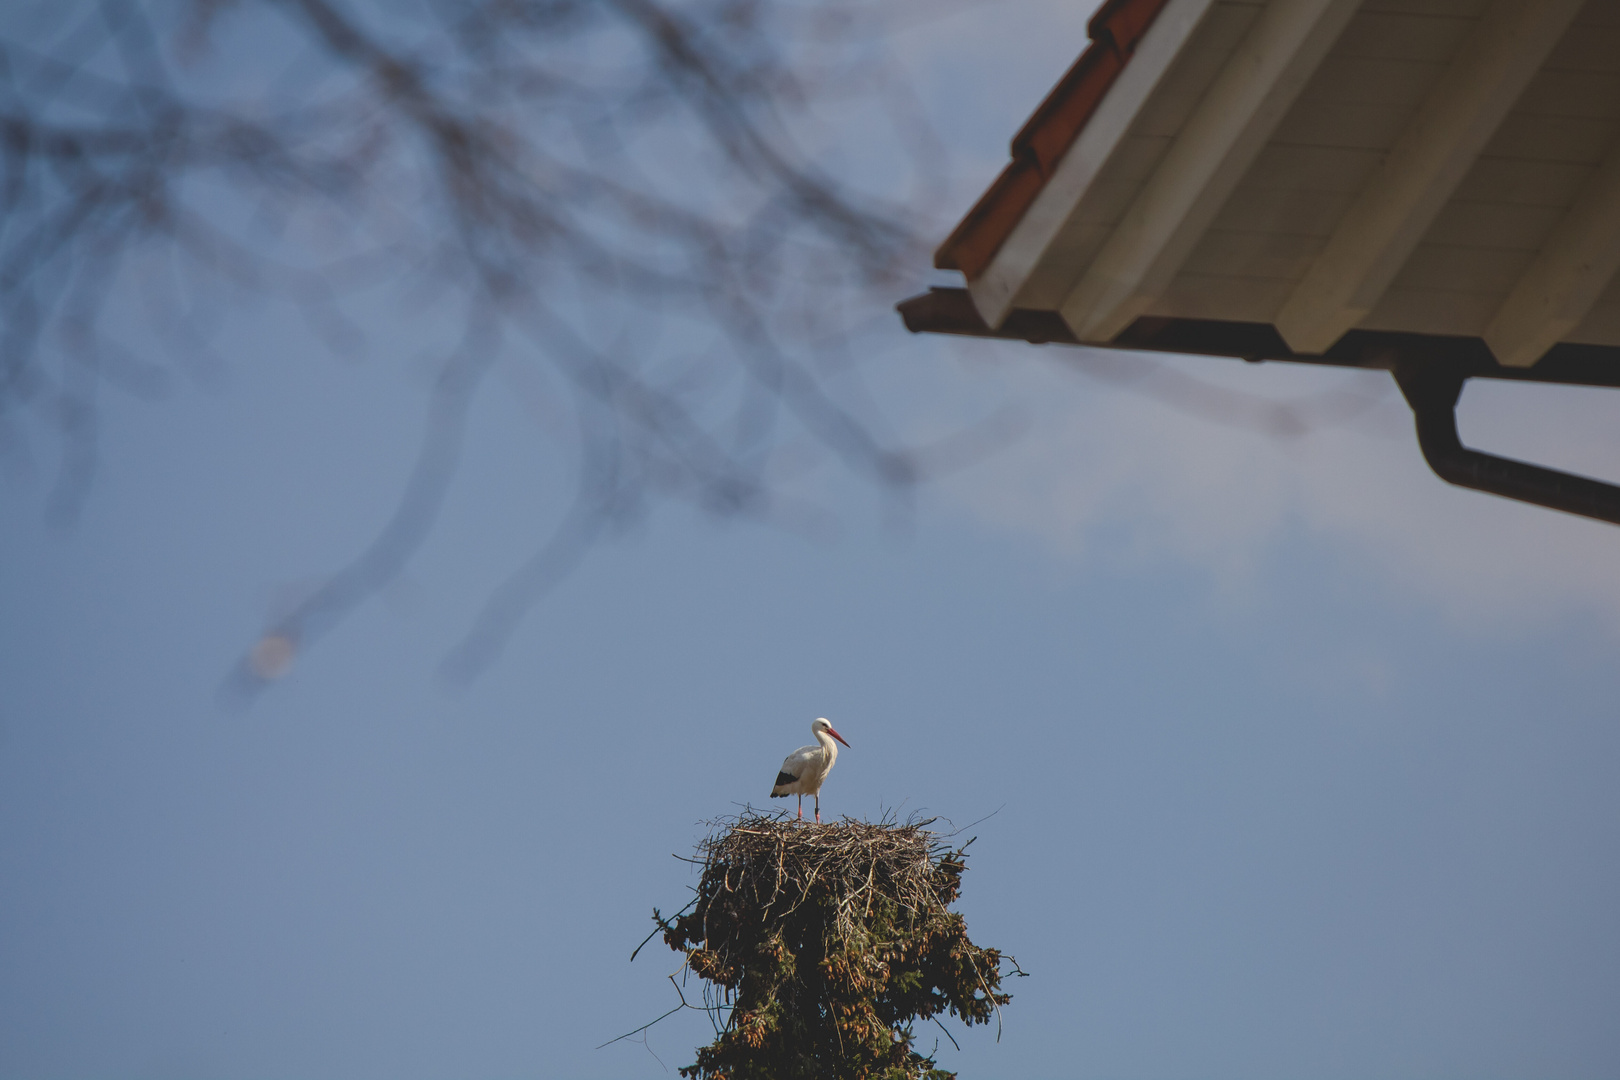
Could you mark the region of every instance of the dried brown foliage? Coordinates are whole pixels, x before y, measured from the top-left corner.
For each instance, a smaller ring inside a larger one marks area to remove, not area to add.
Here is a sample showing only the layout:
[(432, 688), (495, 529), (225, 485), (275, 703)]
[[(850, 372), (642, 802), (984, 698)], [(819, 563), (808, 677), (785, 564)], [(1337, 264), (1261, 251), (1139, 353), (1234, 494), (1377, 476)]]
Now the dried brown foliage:
[(988, 1023), (1011, 998), (1000, 990), (1004, 963), (1020, 975), (1010, 958), (969, 941), (962, 915), (948, 910), (960, 892), (966, 856), (927, 829), (930, 821), (868, 823), (851, 819), (820, 826), (749, 812), (725, 822), (698, 849), (704, 871), (690, 912), (660, 923), (666, 943), (684, 954), (690, 971), (713, 986), (707, 998), (717, 1018), (717, 1037), (682, 1074), (704, 1080), (784, 1080), (795, 1077), (907, 1080), (922, 1077), (940, 1080), (951, 1075), (915, 1049), (913, 1023), (951, 1013), (968, 1025)]

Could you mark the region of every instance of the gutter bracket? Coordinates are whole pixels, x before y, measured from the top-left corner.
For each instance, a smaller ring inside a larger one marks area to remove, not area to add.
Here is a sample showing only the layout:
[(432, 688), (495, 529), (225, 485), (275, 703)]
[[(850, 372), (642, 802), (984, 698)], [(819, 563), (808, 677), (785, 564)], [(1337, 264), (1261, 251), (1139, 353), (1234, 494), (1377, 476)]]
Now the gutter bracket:
[(1458, 363), (1438, 363), (1432, 358), (1416, 363), (1396, 361), (1392, 374), (1413, 411), (1418, 442), (1425, 460), (1440, 478), (1452, 484), (1585, 517), (1620, 525), (1620, 486), (1474, 450), (1461, 443), (1454, 412), (1464, 384), (1470, 376)]

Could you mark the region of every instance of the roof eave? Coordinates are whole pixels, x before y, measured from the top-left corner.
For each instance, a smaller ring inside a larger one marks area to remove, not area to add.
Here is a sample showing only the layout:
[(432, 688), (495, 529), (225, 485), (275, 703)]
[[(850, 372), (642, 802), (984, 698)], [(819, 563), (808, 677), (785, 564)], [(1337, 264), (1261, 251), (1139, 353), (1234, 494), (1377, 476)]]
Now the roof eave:
[(1129, 61), (1139, 43), (1169, 0), (1107, 0), (1088, 23), (1089, 45), (1011, 141), (1011, 162), (935, 252), (935, 267), (960, 271), (971, 281), (982, 274), (1035, 199)]

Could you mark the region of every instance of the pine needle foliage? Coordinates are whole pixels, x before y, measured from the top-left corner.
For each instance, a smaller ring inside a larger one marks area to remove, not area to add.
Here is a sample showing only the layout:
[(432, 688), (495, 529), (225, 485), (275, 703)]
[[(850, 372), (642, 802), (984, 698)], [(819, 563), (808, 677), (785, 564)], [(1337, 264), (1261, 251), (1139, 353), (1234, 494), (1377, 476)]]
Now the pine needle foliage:
[(712, 984), (707, 995), (717, 1022), (717, 1036), (681, 1074), (696, 1080), (947, 1080), (955, 1076), (915, 1049), (913, 1023), (950, 1013), (968, 1025), (989, 1023), (1011, 996), (1000, 991), (1003, 954), (970, 942), (962, 915), (947, 910), (959, 895), (967, 845), (954, 849), (925, 827), (933, 820), (871, 823), (849, 819), (823, 826), (749, 812), (715, 823), (718, 830), (698, 847), (703, 872), (692, 911), (670, 920), (659, 919), (667, 945), (685, 955), (689, 971)]

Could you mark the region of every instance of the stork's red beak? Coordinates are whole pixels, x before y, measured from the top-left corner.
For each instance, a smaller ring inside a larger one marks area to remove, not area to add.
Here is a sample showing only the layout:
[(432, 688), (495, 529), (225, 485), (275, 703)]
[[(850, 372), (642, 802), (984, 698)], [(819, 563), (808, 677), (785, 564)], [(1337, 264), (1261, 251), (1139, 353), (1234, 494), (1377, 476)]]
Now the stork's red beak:
[(849, 745), (837, 731), (829, 726), (828, 729), (828, 734), (830, 735), (840, 743), (845, 745), (848, 749)]

